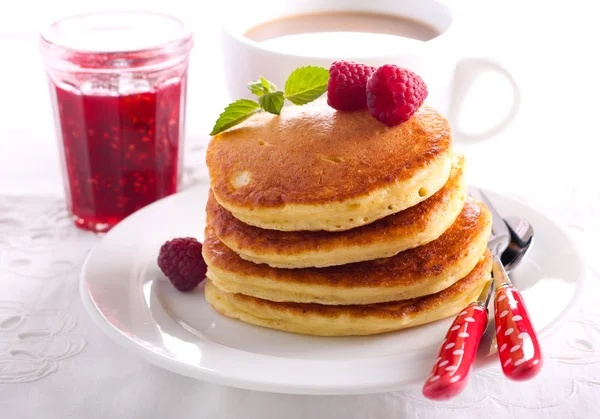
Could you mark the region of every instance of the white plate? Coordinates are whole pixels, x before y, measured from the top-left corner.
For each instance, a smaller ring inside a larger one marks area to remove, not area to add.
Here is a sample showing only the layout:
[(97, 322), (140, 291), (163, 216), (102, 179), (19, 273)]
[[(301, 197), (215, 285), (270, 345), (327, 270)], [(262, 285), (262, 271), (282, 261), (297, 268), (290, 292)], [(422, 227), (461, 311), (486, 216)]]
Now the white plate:
[[(160, 245), (169, 238), (184, 236), (202, 237), (207, 187), (197, 187), (162, 200), (137, 212), (113, 228), (91, 252), (82, 269), (80, 287), (85, 308), (102, 330), (118, 343), (156, 365), (183, 375), (231, 386), (264, 391), (303, 394), (359, 394), (394, 390), (421, 383), (429, 371), (452, 318), (411, 329), (370, 337), (325, 338), (303, 336), (261, 328), (227, 318), (213, 311), (204, 298), (202, 286), (188, 294), (176, 291), (158, 270), (156, 259)], [(542, 214), (514, 200), (489, 192), (489, 196), (502, 214), (523, 216), (533, 224), (536, 235), (534, 245), (527, 258), (512, 276), (515, 284), (523, 293), (533, 321), (541, 338), (548, 336), (574, 305), (581, 292), (584, 278), (584, 263), (575, 245), (565, 231)], [(496, 356), (480, 353), (476, 368), (498, 361)]]

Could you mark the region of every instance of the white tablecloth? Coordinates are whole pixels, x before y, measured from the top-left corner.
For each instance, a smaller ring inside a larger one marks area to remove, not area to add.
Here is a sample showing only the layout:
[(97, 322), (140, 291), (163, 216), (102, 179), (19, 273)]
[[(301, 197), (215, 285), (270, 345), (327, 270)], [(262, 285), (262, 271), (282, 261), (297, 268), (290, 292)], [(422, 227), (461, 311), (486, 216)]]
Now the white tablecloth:
[[(11, 18), (0, 32), (1, 56), (19, 58), (0, 67), (3, 93), (0, 103), (0, 418), (228, 418), (266, 419), (327, 418), (332, 419), (385, 418), (600, 418), (600, 265), (598, 261), (600, 224), (600, 193), (598, 161), (598, 66), (590, 57), (597, 50), (592, 41), (598, 38), (592, 11), (582, 1), (569, 7), (538, 2), (503, 2), (486, 10), (476, 8), (472, 25), (479, 35), (470, 40), (473, 48), (499, 57), (513, 70), (523, 89), (523, 105), (517, 121), (502, 135), (478, 145), (459, 145), (467, 154), (470, 181), (516, 196), (554, 216), (574, 234), (586, 252), (589, 278), (584, 299), (561, 329), (543, 345), (548, 360), (541, 375), (531, 382), (516, 384), (506, 381), (498, 368), (475, 373), (466, 392), (448, 403), (435, 403), (422, 399), (418, 389), (377, 395), (326, 397), (279, 395), (234, 389), (188, 379), (150, 365), (108, 340), (88, 318), (79, 300), (77, 282), (82, 260), (99, 238), (72, 227), (65, 209), (46, 86), (36, 50), (35, 27), (39, 22), (37, 15), (29, 27), (15, 27)], [(207, 181), (203, 158), (209, 125), (226, 100), (222, 92), (218, 45), (213, 42), (214, 27), (208, 12), (199, 13), (195, 26), (197, 44), (191, 70), (185, 185)], [(467, 107), (472, 120), (485, 119), (495, 97), (483, 94), (474, 96), (472, 101), (486, 100), (485, 105)], [(59, 2), (53, 10), (57, 15), (79, 10), (79, 4)], [(170, 3), (174, 13), (191, 14), (183, 2)]]

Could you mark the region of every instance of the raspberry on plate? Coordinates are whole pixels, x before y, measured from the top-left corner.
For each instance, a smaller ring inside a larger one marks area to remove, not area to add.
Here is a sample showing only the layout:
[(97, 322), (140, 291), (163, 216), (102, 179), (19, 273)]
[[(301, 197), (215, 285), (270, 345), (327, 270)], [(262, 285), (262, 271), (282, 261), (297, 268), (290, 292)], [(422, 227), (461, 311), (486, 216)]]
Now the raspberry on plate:
[(330, 77), (328, 81), (327, 98), (328, 105), (340, 111), (354, 111), (367, 108), (366, 93), (366, 86), (369, 76), (375, 71), (375, 67), (370, 66), (349, 61), (334, 61), (329, 70)]
[(421, 77), (410, 70), (393, 65), (386, 64), (380, 67), (372, 74), (367, 83), (366, 93), (367, 99), (367, 103), (370, 114), (379, 121), (389, 126), (394, 126), (402, 123), (408, 120), (422, 104), (428, 94), (427, 88)]
[(202, 255), (202, 244), (194, 238), (188, 237), (184, 238), (178, 238), (165, 242), (161, 247), (157, 261), (158, 265), (161, 270), (178, 290), (183, 291), (189, 291), (193, 289), (205, 279), (207, 267)]

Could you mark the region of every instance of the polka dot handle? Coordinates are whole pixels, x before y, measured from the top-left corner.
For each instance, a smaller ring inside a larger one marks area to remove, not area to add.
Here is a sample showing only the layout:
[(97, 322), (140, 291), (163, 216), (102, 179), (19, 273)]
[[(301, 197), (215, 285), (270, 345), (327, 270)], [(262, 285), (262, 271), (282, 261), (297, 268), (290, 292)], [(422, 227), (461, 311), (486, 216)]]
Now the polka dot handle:
[(431, 373), (428, 377), (422, 389), (423, 395), (433, 400), (447, 400), (459, 394), (466, 386), (479, 343), (487, 324), (488, 311), (476, 303), (472, 303), (458, 315), (447, 333)]
[(504, 374), (510, 379), (519, 381), (529, 379), (538, 374), (542, 367), (543, 359), (535, 330), (532, 324), (521, 294), (518, 290), (509, 285), (504, 285), (496, 290), (494, 305), (495, 312), (496, 336), (500, 360)]

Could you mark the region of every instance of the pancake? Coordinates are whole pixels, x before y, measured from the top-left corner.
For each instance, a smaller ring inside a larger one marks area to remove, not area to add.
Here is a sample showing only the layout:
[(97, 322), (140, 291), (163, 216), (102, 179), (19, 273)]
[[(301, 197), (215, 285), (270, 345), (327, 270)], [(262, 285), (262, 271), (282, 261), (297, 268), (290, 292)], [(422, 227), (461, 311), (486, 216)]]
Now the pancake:
[(415, 326), (439, 320), (456, 314), (478, 297), (487, 281), (491, 280), (491, 253), (486, 250), (473, 270), (465, 277), (447, 289), (432, 295), (403, 301), (363, 305), (349, 305), (337, 306), (281, 302), (275, 302), (244, 295), (224, 292), (209, 281), (206, 283), (205, 294), (207, 301), (221, 314), (256, 325), (295, 333), (324, 336), (371, 335)]
[(402, 251), (426, 244), (436, 239), (451, 226), (462, 209), (466, 198), (466, 186), (463, 176), (463, 160), (462, 155), (456, 162), (446, 184), (430, 198), (410, 208), (367, 225), (343, 232), (288, 232), (262, 229), (248, 225), (238, 220), (229, 212), (218, 204), (210, 192), (207, 207), (207, 222), (221, 241), (244, 259), (256, 263), (265, 263), (272, 267), (285, 268), (323, 267), (332, 266), (390, 257)]
[(206, 160), (215, 199), (238, 219), (247, 224), (262, 228), (286, 231), (312, 230), (340, 231), (362, 226), (415, 205), (433, 195), (447, 182), (453, 162), (450, 128), (446, 119), (425, 104), (406, 122), (394, 127), (388, 127), (374, 119), (367, 111), (338, 112), (321, 100), (304, 106), (292, 106), (285, 109), (280, 116), (264, 113), (257, 114), (237, 126), (214, 137), (208, 146)]
[(407, 299), (436, 293), (452, 285), (472, 270), (485, 250), (491, 229), (491, 216), (485, 205), (467, 197), (464, 207), (454, 223), (441, 237), (425, 245), (405, 251), (389, 258), (324, 268), (280, 269), (245, 261), (220, 241), (210, 226), (206, 227), (203, 255), (208, 267), (207, 277), (218, 287), (227, 292), (243, 294), (269, 300), (338, 305), (343, 304), (366, 304)]

